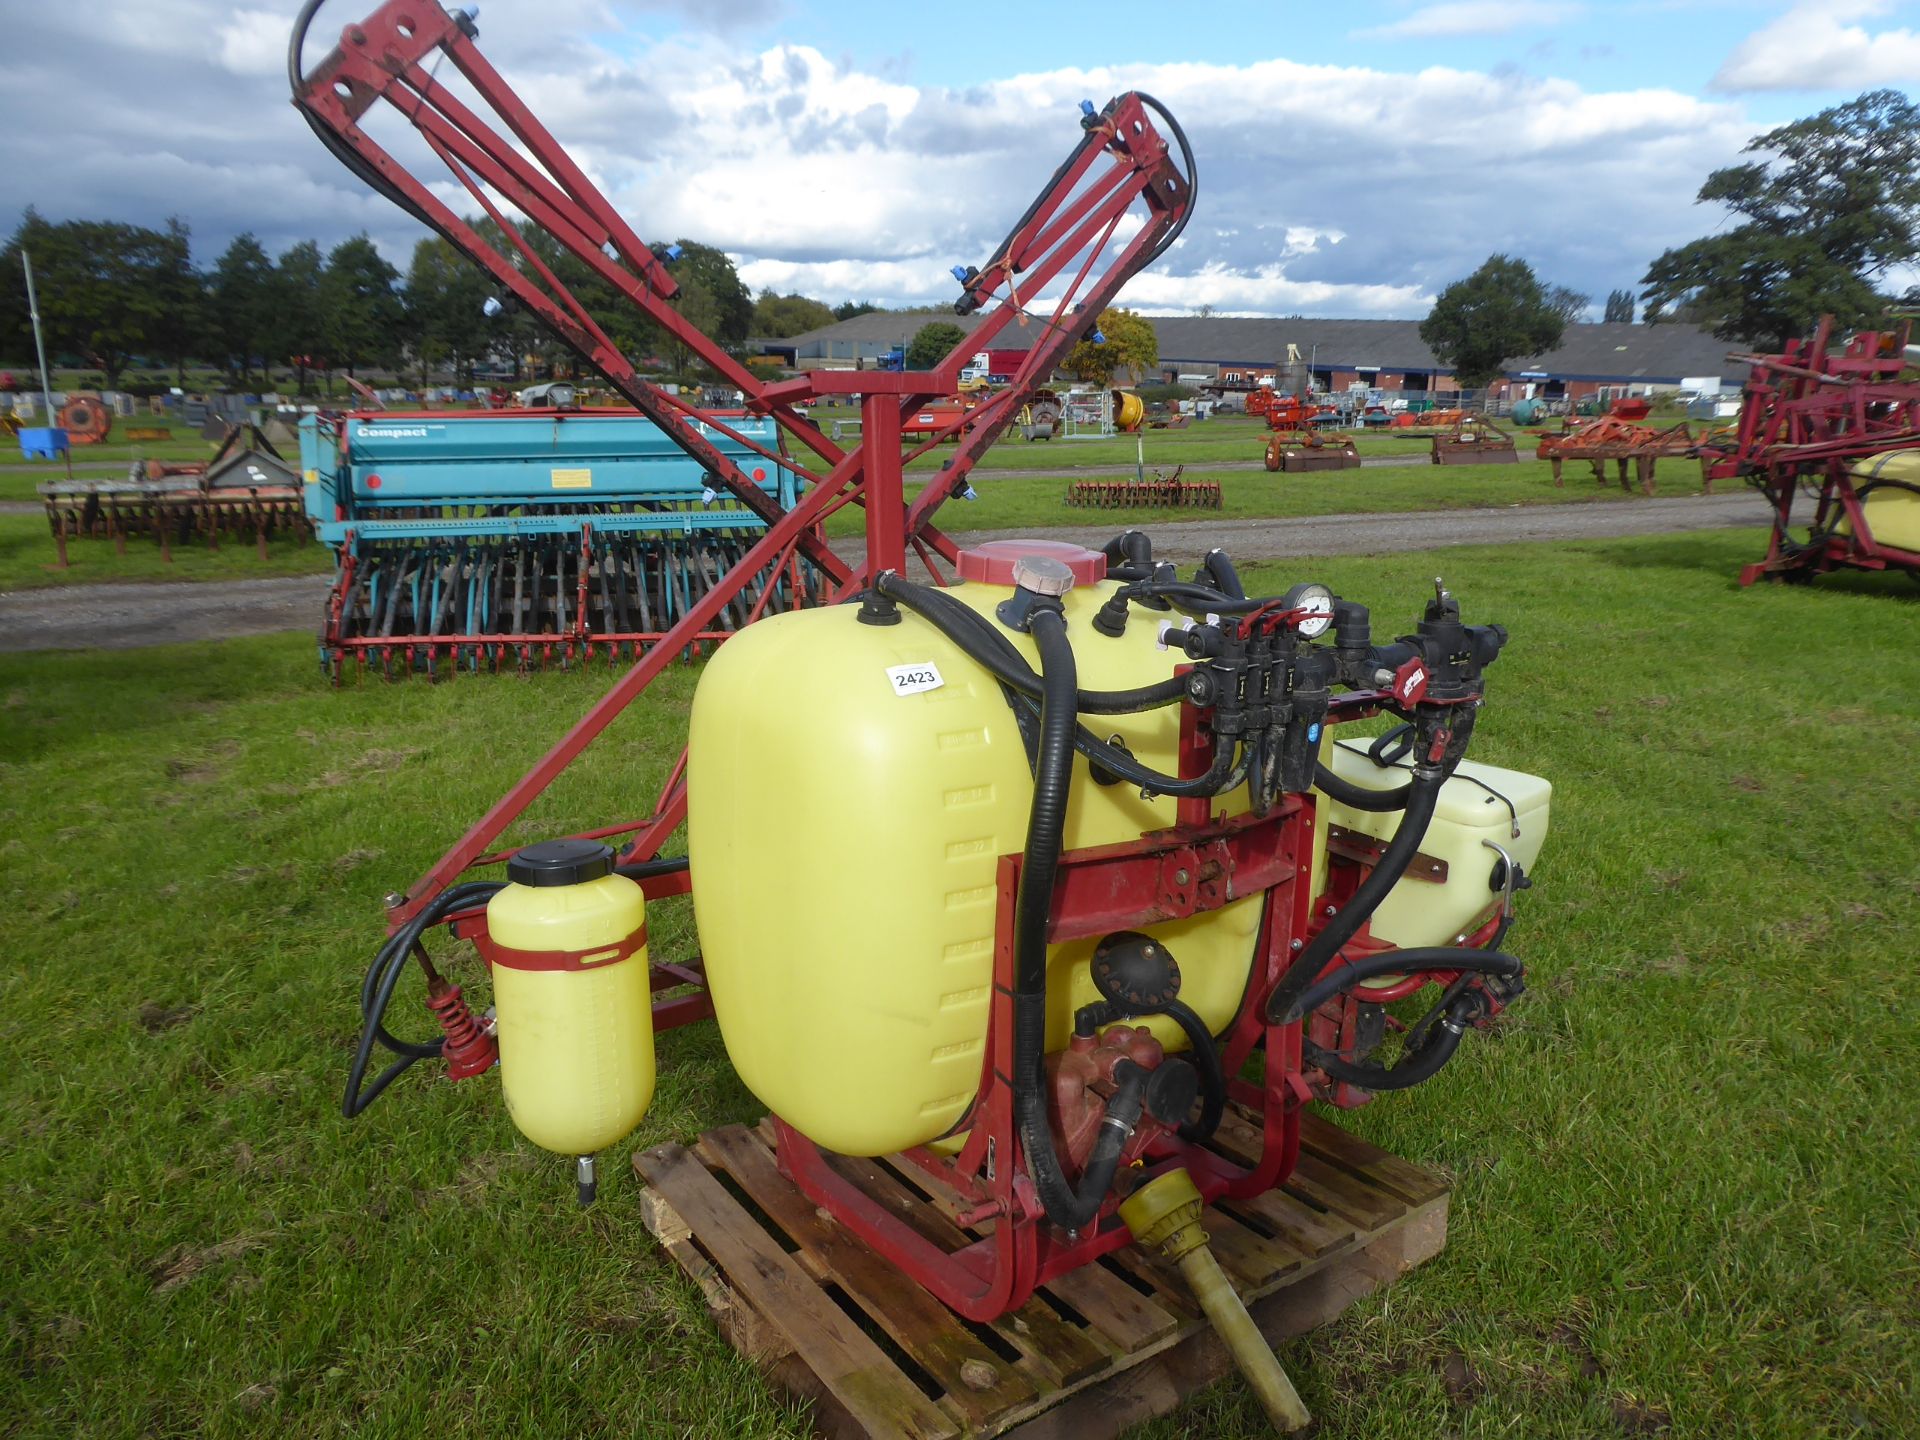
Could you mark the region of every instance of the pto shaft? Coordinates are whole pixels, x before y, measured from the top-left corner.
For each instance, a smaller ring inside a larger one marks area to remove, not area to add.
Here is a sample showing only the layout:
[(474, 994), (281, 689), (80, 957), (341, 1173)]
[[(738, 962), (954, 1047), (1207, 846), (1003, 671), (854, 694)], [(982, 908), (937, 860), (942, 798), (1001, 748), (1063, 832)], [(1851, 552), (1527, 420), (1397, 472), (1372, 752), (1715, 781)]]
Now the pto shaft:
[(1310, 1421), (1310, 1414), (1235, 1290), (1213, 1257), (1199, 1218), (1204, 1204), (1186, 1169), (1163, 1174), (1137, 1191), (1119, 1206), (1120, 1216), (1143, 1247), (1156, 1249), (1178, 1265), (1201, 1307), (1230, 1352), (1276, 1430), (1285, 1433), (1301, 1429)]

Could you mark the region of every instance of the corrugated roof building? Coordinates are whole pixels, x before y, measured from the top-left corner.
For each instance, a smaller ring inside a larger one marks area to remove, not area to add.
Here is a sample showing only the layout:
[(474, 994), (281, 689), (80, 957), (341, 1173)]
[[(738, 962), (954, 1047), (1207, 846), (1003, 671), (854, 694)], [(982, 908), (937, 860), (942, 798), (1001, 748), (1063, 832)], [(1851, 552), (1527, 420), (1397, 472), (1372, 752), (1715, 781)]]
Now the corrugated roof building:
[[(1418, 335), (1419, 322), (1407, 320), (1151, 316), (1160, 351), (1159, 378), (1200, 377), (1227, 387), (1248, 387), (1286, 366), (1290, 345), (1323, 388), (1340, 391), (1357, 382), (1392, 390), (1450, 390), (1458, 387)], [(1569, 324), (1559, 347), (1546, 354), (1509, 360), (1506, 389), (1532, 384), (1539, 393), (1580, 397), (1600, 389), (1633, 386), (1674, 387), (1688, 380), (1711, 377), (1736, 386), (1746, 367), (1727, 359), (1728, 345), (1695, 325)], [(778, 354), (800, 368), (854, 368), (908, 343), (921, 325), (941, 319), (971, 331), (982, 317), (925, 313), (872, 313), (785, 340), (764, 342), (766, 353)], [(997, 348), (1025, 348), (1031, 332), (1016, 329), (995, 339)]]

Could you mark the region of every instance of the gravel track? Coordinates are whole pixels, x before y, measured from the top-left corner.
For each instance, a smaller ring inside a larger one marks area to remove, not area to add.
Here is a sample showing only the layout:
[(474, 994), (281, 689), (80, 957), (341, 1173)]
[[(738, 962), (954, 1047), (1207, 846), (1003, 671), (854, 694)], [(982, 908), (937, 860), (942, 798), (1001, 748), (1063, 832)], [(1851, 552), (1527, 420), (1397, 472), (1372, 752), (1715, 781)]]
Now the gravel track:
[[(1765, 517), (1750, 495), (1745, 493), (1593, 503), (1368, 515), (1348, 514), (1292, 519), (1189, 520), (1144, 526), (1162, 558), (1191, 561), (1217, 545), (1226, 546), (1241, 563), (1311, 556), (1396, 552), (1468, 544), (1598, 539), (1760, 525)], [(87, 647), (123, 649), (289, 630), (316, 632), (330, 578), (323, 575), (215, 582), (138, 583), (47, 588), (0, 594), (0, 652)], [(1098, 547), (1119, 528), (1112, 521), (1046, 529), (1045, 537)], [(963, 545), (1016, 537), (1033, 531), (956, 532)], [(839, 540), (833, 548), (849, 560), (863, 553), (859, 540)]]

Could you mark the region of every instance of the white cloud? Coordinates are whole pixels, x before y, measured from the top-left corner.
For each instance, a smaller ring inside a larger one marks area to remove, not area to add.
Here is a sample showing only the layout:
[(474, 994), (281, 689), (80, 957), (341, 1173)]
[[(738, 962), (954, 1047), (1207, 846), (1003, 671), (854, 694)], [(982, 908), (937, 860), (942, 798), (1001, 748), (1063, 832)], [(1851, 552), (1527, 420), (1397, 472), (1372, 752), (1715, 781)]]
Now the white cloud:
[(269, 75), (284, 73), (290, 26), (286, 14), (254, 9), (236, 11), (218, 30), (220, 61), (228, 70), (241, 75)]
[(1482, 37), (1510, 34), (1524, 29), (1550, 33), (1579, 18), (1586, 7), (1577, 3), (1548, 3), (1544, 0), (1462, 0), (1458, 3), (1431, 4), (1398, 21), (1354, 31), (1356, 38), (1385, 39), (1416, 39)]
[[(482, 11), (481, 47), (644, 239), (691, 237), (730, 251), (748, 284), (842, 299), (929, 303), (952, 299), (951, 264), (980, 264), (1078, 137), (1077, 101), (1137, 88), (1159, 96), (1180, 118), (1199, 153), (1200, 208), (1180, 244), (1126, 290), (1125, 301), (1148, 309), (1418, 316), (1436, 290), (1499, 250), (1525, 256), (1545, 278), (1595, 293), (1636, 281), (1652, 256), (1711, 227), (1691, 201), (1704, 174), (1733, 157), (1756, 127), (1734, 107), (1658, 88), (1598, 92), (1568, 81), (1440, 67), (1407, 72), (1362, 65), (1144, 63), (985, 76), (970, 88), (913, 87), (801, 45), (741, 49), (736, 40), (690, 30), (653, 42), (624, 27), (638, 7), (606, 0), (543, 0), (541, 7), (495, 4)], [(284, 20), (206, 0), (98, 0), (111, 16), (143, 12), (145, 23), (100, 25), (71, 9), (29, 9), (12, 36), (36, 59), (30, 68), (0, 57), (0, 130), (13, 137), (0, 176), (0, 216), (34, 203), (52, 218), (103, 217), (153, 224), (176, 212), (193, 223), (197, 260), (208, 265), (237, 231), (253, 229), (273, 252), (309, 235), (329, 246), (365, 227), (401, 269), (420, 230), (331, 160), (288, 106), (279, 69)], [(366, 128), (429, 183), (445, 177), (397, 114), (376, 110)], [(1500, 167), (1527, 176), (1524, 192), (1489, 181), (1487, 136), (1499, 136)], [(338, 17), (306, 47), (311, 65), (337, 35)], [(434, 186), (459, 212), (473, 208), (454, 187)], [(34, 177), (60, 174), (58, 195)]]
[(1737, 44), (1712, 80), (1712, 89), (1724, 92), (1800, 90), (1856, 90), (1920, 81), (1920, 32), (1904, 28), (1873, 31), (1851, 22), (1887, 13), (1891, 6), (1885, 0), (1805, 0)]

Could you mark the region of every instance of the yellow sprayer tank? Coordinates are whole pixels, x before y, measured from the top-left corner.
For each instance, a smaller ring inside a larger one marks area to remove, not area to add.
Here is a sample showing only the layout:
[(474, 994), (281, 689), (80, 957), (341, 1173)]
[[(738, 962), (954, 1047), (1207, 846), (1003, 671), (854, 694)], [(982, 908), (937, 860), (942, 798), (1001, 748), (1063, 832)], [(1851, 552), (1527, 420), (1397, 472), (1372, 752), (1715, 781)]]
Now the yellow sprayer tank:
[(526, 847), (508, 863), (509, 881), (487, 904), (487, 957), (491, 963), (503, 1092), (514, 1124), (530, 1141), (556, 1153), (584, 1157), (629, 1135), (644, 1116), (654, 1089), (654, 1051), (644, 897), (639, 884), (614, 873), (613, 852), (595, 841), (563, 840)]
[[(963, 1119), (980, 1085), (993, 973), (999, 857), (1023, 850), (1032, 780), (1016, 723), (998, 684), (922, 618), (904, 610), (898, 625), (868, 626), (846, 605), (772, 615), (731, 638), (709, 663), (694, 699), (689, 748), (689, 838), (696, 917), (717, 1018), (734, 1068), (758, 1098), (815, 1142), (846, 1155), (878, 1155), (934, 1140)], [(1247, 982), (1262, 909), (1258, 894), (1212, 913), (1151, 928), (1179, 958), (1182, 996), (1218, 1033), (1233, 1017)], [(1063, 597), (1082, 689), (1123, 689), (1165, 680), (1184, 656), (1157, 647), (1154, 625), (1135, 623), (1118, 639), (1097, 634), (1090, 623), (1113, 584), (1080, 584)], [(1142, 801), (1137, 788), (1096, 783), (1077, 755), (1064, 844), (1070, 849), (1131, 840), (1176, 820), (1173, 800)], [(1098, 999), (1087, 965), (1094, 939), (1050, 951), (1047, 1049), (1064, 1046), (1075, 1009)], [(1088, 718), (1150, 767), (1177, 770), (1178, 705), (1145, 714)], [(947, 592), (988, 617), (1012, 587), (972, 580)], [(1159, 1016), (1147, 1022), (1171, 1050), (1187, 1046), (1176, 1024)], [(1032, 665), (1039, 663), (1030, 636), (1002, 630)], [(1217, 808), (1245, 810), (1240, 791)]]
[[(1882, 545), (1920, 553), (1920, 490), (1906, 487), (1920, 486), (1920, 449), (1882, 453), (1858, 463), (1851, 472), (1858, 489), (1865, 493), (1861, 504), (1866, 524), (1874, 540)], [(1851, 534), (1851, 522), (1843, 515), (1835, 526), (1835, 534)]]

